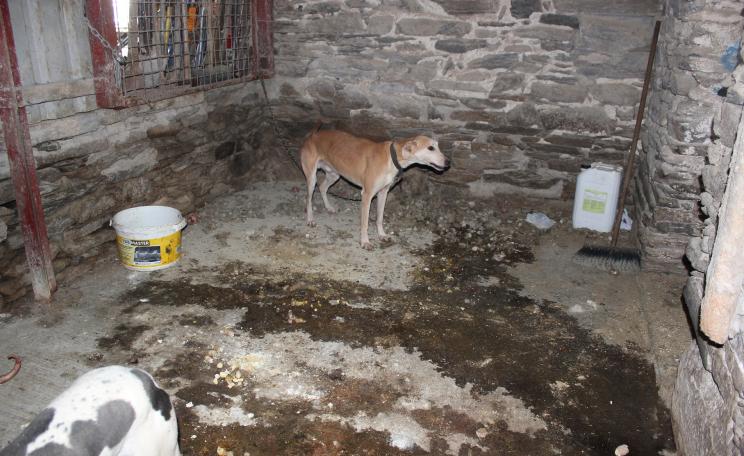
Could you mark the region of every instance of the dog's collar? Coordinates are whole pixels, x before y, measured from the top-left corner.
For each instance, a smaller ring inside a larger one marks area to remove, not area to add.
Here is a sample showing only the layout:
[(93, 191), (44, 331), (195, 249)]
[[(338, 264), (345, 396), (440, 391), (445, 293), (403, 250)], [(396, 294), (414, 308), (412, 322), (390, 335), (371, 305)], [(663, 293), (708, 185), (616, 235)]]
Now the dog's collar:
[(396, 178), (402, 174), (403, 170), (398, 160), (394, 141), (391, 141), (390, 148), (390, 156), (393, 163), (395, 167), (398, 171), (396, 177)]

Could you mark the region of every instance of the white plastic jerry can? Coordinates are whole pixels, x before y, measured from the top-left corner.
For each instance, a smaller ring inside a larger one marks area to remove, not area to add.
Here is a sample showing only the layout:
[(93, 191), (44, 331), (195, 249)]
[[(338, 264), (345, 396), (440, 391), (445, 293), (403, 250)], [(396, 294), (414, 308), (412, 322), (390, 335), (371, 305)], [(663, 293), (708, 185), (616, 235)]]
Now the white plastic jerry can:
[(591, 167), (582, 169), (577, 179), (576, 190), (573, 212), (573, 228), (586, 228), (601, 232), (610, 232), (614, 222), (622, 176), (622, 167), (596, 162), (591, 164)]

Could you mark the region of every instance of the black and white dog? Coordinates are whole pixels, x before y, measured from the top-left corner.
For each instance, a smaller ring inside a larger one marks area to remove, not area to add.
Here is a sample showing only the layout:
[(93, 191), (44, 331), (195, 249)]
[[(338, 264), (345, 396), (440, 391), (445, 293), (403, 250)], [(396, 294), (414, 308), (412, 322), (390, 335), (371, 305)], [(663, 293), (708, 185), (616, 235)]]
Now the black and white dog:
[(90, 371), (79, 378), (35, 418), (16, 439), (0, 452), (0, 456), (180, 456), (177, 423), (174, 409), (167, 393), (159, 387), (148, 373), (140, 369), (118, 366), (109, 366)]

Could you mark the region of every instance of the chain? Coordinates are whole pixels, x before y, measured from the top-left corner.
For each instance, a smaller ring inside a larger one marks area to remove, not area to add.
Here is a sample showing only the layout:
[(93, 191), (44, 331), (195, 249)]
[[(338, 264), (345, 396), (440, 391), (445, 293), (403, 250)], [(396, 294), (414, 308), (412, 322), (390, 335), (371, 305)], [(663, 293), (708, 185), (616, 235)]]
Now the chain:
[(84, 11), (83, 18), (85, 24), (91, 33), (112, 55), (114, 62), (114, 70), (117, 87), (123, 87), (122, 68), (126, 63), (126, 59), (121, 54), (119, 47), (114, 48), (109, 42), (90, 22), (87, 17), (87, 15)]
[[(260, 81), (263, 91), (267, 109), (268, 109), (271, 119), (272, 127), (275, 137), (279, 140), (287, 155), (295, 166), (304, 174), (301, 166), (292, 154), (283, 136), (279, 134), (278, 123), (274, 115), (268, 96), (263, 77)], [(361, 201), (361, 198), (352, 198), (328, 190), (327, 193), (337, 198), (349, 201)]]

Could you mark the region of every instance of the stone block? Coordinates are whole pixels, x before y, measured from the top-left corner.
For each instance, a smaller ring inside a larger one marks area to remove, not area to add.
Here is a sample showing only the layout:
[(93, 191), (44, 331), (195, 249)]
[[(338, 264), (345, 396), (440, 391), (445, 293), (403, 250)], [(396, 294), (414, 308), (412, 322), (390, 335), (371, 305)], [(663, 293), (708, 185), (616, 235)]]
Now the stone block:
[(308, 65), (308, 77), (329, 77), (328, 69), (333, 67), (333, 77), (343, 82), (357, 82), (363, 79), (377, 79), (377, 75), (385, 70), (389, 67), (389, 62), (385, 60), (354, 55), (346, 55), (342, 56), (325, 56), (317, 58)]
[(462, 39), (455, 38), (451, 39), (445, 39), (436, 41), (435, 45), (435, 49), (446, 52), (459, 54), (468, 52), (477, 49), (483, 48), (487, 46), (487, 41), (480, 39)]
[(514, 18), (527, 18), (533, 13), (541, 11), (541, 0), (511, 0), (511, 13)]
[(475, 110), (471, 111), (453, 111), (450, 115), (451, 120), (466, 122), (484, 122), (492, 127), (498, 125), (506, 125), (506, 118), (505, 113), (499, 112), (491, 112), (479, 110)]
[(542, 124), (539, 113), (535, 106), (531, 103), (522, 103), (509, 111), (507, 114), (507, 120), (509, 124), (521, 127), (531, 127), (542, 128)]
[(713, 246), (715, 241), (716, 233), (716, 226), (712, 224), (703, 226), (703, 234), (701, 247), (702, 251), (708, 254), (712, 254)]
[(547, 52), (556, 51), (563, 51), (567, 53), (572, 51), (575, 45), (573, 41), (567, 40), (563, 41), (557, 40), (544, 40), (540, 43), (542, 49)]
[(320, 3), (309, 4), (304, 7), (303, 10), (304, 13), (310, 15), (324, 15), (322, 16), (332, 15), (337, 12), (341, 11), (341, 7), (338, 3), (332, 2), (318, 2)]
[(592, 137), (572, 135), (573, 134), (565, 134), (561, 135), (551, 135), (544, 138), (546, 142), (553, 144), (559, 145), (563, 145), (580, 148), (590, 148), (596, 143), (597, 139)]
[[(744, 353), (744, 337), (740, 334), (732, 338), (724, 348), (726, 359), (726, 364), (732, 385), (738, 397), (738, 406), (742, 408), (741, 398), (744, 398), (744, 364), (741, 353)], [(737, 427), (740, 433), (744, 428), (744, 422), (737, 422)]]
[(333, 36), (341, 34), (358, 34), (364, 31), (364, 24), (360, 11), (344, 11), (336, 14), (315, 18), (305, 19), (303, 29), (308, 33), (320, 35)]
[(685, 255), (694, 269), (702, 272), (706, 272), (710, 259), (710, 255), (703, 251), (702, 244), (702, 239), (698, 237), (692, 237), (689, 242), (685, 252)]
[(517, 38), (542, 40), (551, 41), (573, 41), (577, 35), (576, 30), (568, 29), (545, 25), (541, 25), (533, 25), (515, 30), (512, 35)]
[(577, 132), (582, 131), (586, 131), (596, 133), (602, 132), (607, 133), (613, 131), (613, 125), (603, 109), (596, 107), (580, 107), (576, 108), (562, 108), (541, 110), (540, 115), (541, 121), (545, 128), (552, 130), (564, 130)]
[(576, 29), (578, 29), (580, 24), (578, 16), (570, 15), (549, 13), (545, 13), (540, 16), (540, 23), (548, 25), (555, 25), (564, 26)]
[(430, 82), (429, 86), (432, 89), (442, 91), (449, 91), (472, 92), (475, 94), (487, 94), (489, 89), (482, 84), (474, 82), (466, 82), (436, 79)]
[(365, 92), (349, 87), (340, 92), (334, 99), (337, 104), (347, 109), (354, 110), (370, 108), (372, 105)]
[(493, 8), (498, 8), (498, 1), (494, 7), (494, 2), (491, 0), (434, 0), (434, 2), (442, 6), (442, 7), (448, 14), (455, 15), (468, 15), (489, 13), (496, 12)]
[(578, 78), (571, 76), (566, 76), (551, 74), (542, 74), (540, 75), (536, 75), (536, 79), (540, 81), (549, 81), (554, 82), (559, 84), (570, 85), (578, 85)]
[[(330, 100), (334, 98), (336, 94), (336, 82), (331, 79), (323, 79), (319, 78), (312, 81), (307, 87), (307, 94), (315, 98)], [(341, 84), (338, 84), (340, 89)]]
[(508, 72), (499, 73), (499, 74), (489, 94), (489, 98), (499, 98), (506, 92), (512, 92), (517, 91), (521, 93), (524, 88), (525, 75), (524, 74)]
[(669, 85), (669, 89), (676, 95), (686, 96), (694, 89), (698, 86), (698, 83), (690, 72), (684, 71), (674, 71), (669, 74), (669, 79), (665, 82)]
[(714, 121), (712, 130), (715, 135), (719, 137), (720, 142), (727, 147), (733, 148), (736, 137), (736, 133), (742, 114), (742, 106), (729, 103), (723, 103), (720, 114), (720, 119), (717, 124)]
[(710, 140), (712, 134), (713, 112), (698, 104), (698, 109), (695, 113), (685, 112), (690, 108), (685, 108), (684, 110), (680, 110), (669, 116), (669, 126), (674, 139), (680, 142), (690, 144), (702, 143)]
[(585, 100), (588, 94), (587, 87), (576, 85), (557, 84), (538, 82), (534, 82), (530, 88), (530, 98), (541, 101), (546, 100), (552, 102), (581, 103)]
[(148, 148), (130, 158), (124, 158), (117, 160), (109, 166), (102, 170), (101, 174), (105, 176), (112, 181), (121, 181), (141, 174), (154, 168), (158, 163), (158, 153), (156, 149)]
[(371, 34), (378, 35), (385, 35), (393, 31), (395, 23), (395, 18), (391, 15), (382, 14), (384, 15), (374, 15), (370, 17), (366, 18), (366, 24), (367, 26), (366, 31)]
[(681, 357), (672, 402), (672, 420), (675, 433), (675, 440), (678, 452), (686, 455), (723, 454), (733, 454), (727, 447), (727, 442), (731, 441), (731, 431), (729, 411), (711, 374), (703, 367), (699, 350), (695, 342), (691, 342), (690, 347)]
[(590, 92), (592, 96), (603, 104), (607, 104), (625, 106), (636, 106), (640, 101), (640, 89), (632, 85), (617, 83), (603, 83), (590, 86)]
[(565, 166), (560, 166), (560, 171), (571, 171), (576, 172), (580, 171), (580, 164), (585, 160), (584, 155), (581, 150), (573, 147), (539, 143), (536, 143), (528, 145), (525, 153), (528, 157), (545, 161), (552, 161), (556, 163), (565, 160), (570, 162), (570, 167), (566, 169)]
[(688, 315), (691, 323), (696, 334), (698, 334), (699, 317), (700, 307), (702, 303), (704, 288), (704, 277), (702, 274), (689, 276), (683, 291), (683, 296)]
[(728, 177), (728, 166), (704, 166), (702, 173), (702, 182), (706, 192), (710, 193), (714, 200), (721, 201), (722, 199)]
[(724, 65), (724, 63), (718, 58), (711, 56), (696, 55), (692, 53), (684, 58), (677, 59), (677, 70), (689, 71), (702, 74), (697, 74), (698, 78), (704, 77), (703, 73), (712, 74), (712, 78), (710, 82), (720, 81), (729, 72)]
[(506, 107), (507, 103), (501, 100), (488, 99), (474, 98), (460, 98), (461, 103), (469, 108), (477, 110), (500, 110)]
[(385, 113), (393, 116), (412, 119), (420, 119), (427, 111), (428, 104), (420, 99), (408, 96), (398, 96), (394, 97), (386, 96), (376, 96), (373, 100), (376, 107)]
[(599, 54), (589, 50), (589, 54), (602, 55), (602, 59), (585, 59), (578, 51), (574, 54), (578, 56), (576, 62), (577, 72), (582, 75), (594, 79), (598, 78), (617, 79), (627, 79), (634, 78), (639, 79), (643, 77), (648, 54), (647, 51), (642, 52), (630, 50), (624, 50), (605, 54)]
[(470, 191), (477, 197), (491, 197), (500, 193), (520, 194), (531, 197), (557, 199), (561, 197), (565, 183), (563, 179), (550, 175), (551, 171), (546, 169), (534, 171), (520, 170), (485, 169), (480, 180), (469, 185)]
[(593, 0), (554, 0), (555, 10), (561, 13), (572, 13), (597, 14), (619, 16), (628, 16), (630, 11), (634, 15), (652, 17), (660, 13), (660, 4), (654, 1), (642, 0), (614, 0), (610, 2), (597, 2)]
[(441, 19), (419, 18), (405, 18), (399, 20), (397, 24), (397, 32), (404, 35), (417, 36), (433, 36), (437, 35), (456, 36), (461, 36), (465, 35), (471, 31), (472, 25), (466, 22)]
[(515, 65), (519, 60), (519, 55), (515, 53), (496, 53), (472, 60), (468, 65), (468, 68), (475, 69), (479, 68), (491, 70), (498, 69), (507, 69)]
[(647, 56), (653, 30), (654, 18), (650, 16), (637, 16), (633, 17), (625, 16), (620, 21), (617, 17), (591, 14), (586, 12), (579, 16), (581, 21), (581, 31), (577, 44), (577, 48), (593, 52), (614, 55), (630, 51), (639, 52)]

